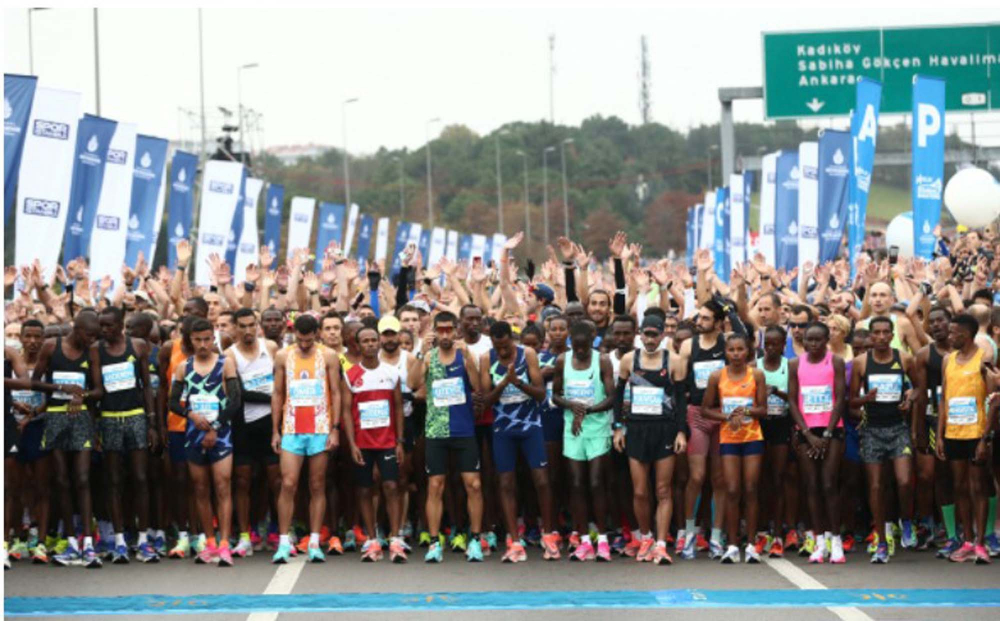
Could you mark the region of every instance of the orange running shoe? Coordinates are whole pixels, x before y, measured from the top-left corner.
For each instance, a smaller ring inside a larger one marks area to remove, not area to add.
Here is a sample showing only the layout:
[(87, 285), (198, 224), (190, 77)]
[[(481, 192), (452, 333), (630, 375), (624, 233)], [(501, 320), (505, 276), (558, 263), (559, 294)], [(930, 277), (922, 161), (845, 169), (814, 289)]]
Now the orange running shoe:
[(320, 538), (319, 542), (321, 546), (326, 545), (331, 536), (329, 529), (325, 525), (321, 527)]
[(560, 557), (560, 543), (558, 533), (551, 533), (543, 535), (542, 540), (543, 556), (544, 560), (558, 560)]
[(334, 535), (329, 537), (327, 553), (333, 555), (339, 556), (344, 554), (344, 550), (340, 538)]
[(640, 538), (632, 538), (622, 550), (622, 556), (631, 557), (637, 557), (637, 555), (643, 547), (644, 540)]
[(357, 545), (359, 548), (367, 542), (368, 538), (363, 529), (358, 525), (354, 525), (353, 530), (354, 534)]
[(799, 537), (797, 531), (794, 529), (790, 529), (786, 534), (784, 541), (784, 546), (783, 546), (785, 550), (797, 550), (800, 545)]
[(295, 548), (299, 553), (306, 554), (308, 550), (309, 540), (309, 536), (303, 536), (298, 542)]
[(578, 532), (574, 531), (570, 535), (568, 539), (568, 552), (571, 553), (581, 544), (581, 540), (580, 536)]
[(769, 546), (769, 541), (770, 537), (763, 533), (759, 533), (756, 538), (754, 545), (756, 550), (758, 554), (762, 554)]
[(650, 557), (653, 563), (657, 565), (672, 565), (672, 559), (668, 552), (666, 545), (657, 545), (652, 548), (652, 551)]
[(696, 551), (701, 552), (708, 551), (710, 547), (708, 542), (701, 533), (698, 533), (696, 539)]
[(780, 537), (775, 537), (769, 551), (769, 558), (783, 558), (783, 546)]
[(640, 540), (640, 545), (638, 550), (635, 555), (636, 562), (649, 562), (653, 561), (655, 557), (654, 553), (655, 543), (652, 538), (649, 538)]

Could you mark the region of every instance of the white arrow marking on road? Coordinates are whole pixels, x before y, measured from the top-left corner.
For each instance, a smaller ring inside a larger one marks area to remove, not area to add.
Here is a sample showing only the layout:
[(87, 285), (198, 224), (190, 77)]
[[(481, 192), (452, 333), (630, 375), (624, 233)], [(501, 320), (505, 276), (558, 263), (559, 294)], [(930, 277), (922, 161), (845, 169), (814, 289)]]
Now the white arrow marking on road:
[(815, 96), (813, 99), (805, 104), (813, 113), (818, 113), (821, 108), (825, 105), (825, 101), (819, 101)]

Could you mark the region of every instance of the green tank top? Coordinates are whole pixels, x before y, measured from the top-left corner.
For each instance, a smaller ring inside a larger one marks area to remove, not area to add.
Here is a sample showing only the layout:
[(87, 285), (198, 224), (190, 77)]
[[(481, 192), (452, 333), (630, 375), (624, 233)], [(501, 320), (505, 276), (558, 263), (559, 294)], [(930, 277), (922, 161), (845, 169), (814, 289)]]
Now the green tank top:
[[(788, 388), (788, 359), (782, 356), (780, 365), (778, 369), (773, 371), (767, 370), (762, 357), (759, 362), (759, 366), (764, 373), (767, 386), (773, 386), (777, 389), (787, 394)], [(787, 402), (776, 395), (769, 394), (767, 402), (767, 417), (779, 417), (788, 415), (788, 406)]]
[[(600, 352), (593, 350), (589, 368), (584, 370), (577, 370), (573, 368), (572, 357), (572, 351), (568, 351), (564, 364), (563, 388), (564, 398), (570, 400), (579, 401), (592, 405), (604, 401), (607, 397), (601, 377)], [(589, 414), (583, 419), (581, 437), (606, 437), (611, 435), (612, 411)], [(565, 425), (572, 425), (573, 414), (571, 410), (564, 410)]]

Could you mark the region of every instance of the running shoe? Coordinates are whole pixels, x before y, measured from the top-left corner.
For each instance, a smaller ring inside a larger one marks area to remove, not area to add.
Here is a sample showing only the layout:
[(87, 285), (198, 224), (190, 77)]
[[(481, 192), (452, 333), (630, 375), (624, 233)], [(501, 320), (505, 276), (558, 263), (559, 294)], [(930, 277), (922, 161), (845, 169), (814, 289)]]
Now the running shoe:
[(207, 545), (207, 538), (205, 534), (201, 532), (196, 539), (195, 542), (192, 546), (196, 554), (200, 553), (204, 550)]
[(674, 543), (674, 536), (669, 533), (668, 533), (666, 538), (664, 541), (667, 547), (671, 547)]
[(818, 542), (814, 547), (814, 551), (810, 555), (808, 561), (811, 564), (821, 564), (827, 561), (827, 550), (825, 545)]
[(971, 542), (966, 542), (961, 545), (961, 547), (949, 556), (949, 560), (953, 562), (963, 562), (976, 558), (975, 547)]
[(854, 548), (856, 544), (856, 539), (853, 533), (847, 531), (842, 537), (842, 546), (845, 553), (850, 553)]
[(244, 558), (252, 556), (254, 552), (254, 548), (250, 537), (241, 537), (238, 542), (235, 548), (232, 549), (232, 554), (241, 558)]
[(598, 543), (596, 553), (596, 562), (611, 562), (611, 552), (609, 543), (605, 540), (599, 540)]
[(421, 547), (428, 547), (431, 543), (431, 539), (430, 535), (428, 531), (421, 531), (418, 540), (418, 545)]
[(344, 548), (339, 537), (333, 534), (328, 541), (327, 549), (327, 553), (332, 555), (339, 556), (344, 554)]
[(558, 560), (560, 557), (559, 541), (557, 533), (550, 533), (543, 536), (542, 540), (543, 556), (543, 560)]
[(88, 546), (83, 551), (81, 557), (81, 562), (85, 568), (100, 568), (104, 565), (101, 559), (96, 553), (96, 552), (92, 546)]
[(506, 550), (502, 558), (502, 563), (514, 563), (527, 561), (526, 553), (523, 546), (519, 541), (515, 541), (508, 537), (506, 543)]
[[(655, 547), (655, 543), (652, 538), (646, 538), (639, 541), (639, 549), (635, 552), (634, 556), (637, 562), (651, 562), (653, 559), (653, 552)], [(633, 539), (631, 543), (637, 541)]]
[[(1000, 538), (994, 531), (984, 539), (984, 544), (988, 552), (990, 557), (995, 557), (1000, 556)], [(14, 544), (16, 549), (18, 544)]]
[(687, 560), (694, 560), (696, 557), (696, 537), (690, 536), (685, 540), (685, 545), (681, 550), (679, 554), (680, 558)]
[(217, 547), (216, 561), (220, 567), (233, 567), (234, 563), (231, 549), (229, 545)]
[(253, 551), (258, 552), (263, 550), (264, 544), (264, 540), (259, 533), (255, 530), (251, 530), (250, 535), (250, 540)]
[[(709, 558), (713, 560), (720, 559), (722, 558), (725, 552), (721, 542), (711, 540), (709, 543)], [(735, 548), (735, 544), (731, 546)], [(738, 555), (738, 548), (736, 548), (737, 552)]]
[(272, 557), (272, 564), (284, 564), (288, 563), (290, 559), (292, 546), (289, 544), (280, 544)]
[(424, 559), (426, 563), (439, 563), (443, 562), (442, 546), (441, 546), (440, 542), (433, 542), (429, 544), (427, 552)]
[[(799, 556), (811, 556), (814, 552), (816, 548), (816, 541), (814, 535), (811, 533), (807, 533), (804, 540), (798, 549)], [(788, 547), (786, 541), (786, 548)]]
[(588, 533), (590, 536), (592, 542), (597, 541), (599, 534), (596, 524), (592, 522), (588, 526)]
[(485, 537), (487, 544), (484, 548), (484, 553), (486, 553), (487, 549), (490, 551), (494, 551), (498, 549), (498, 541), (497, 536), (494, 531), (488, 531), (485, 535)]
[(327, 526), (323, 525), (325, 526), (321, 526), (321, 529), (319, 533), (319, 542), (320, 546), (326, 545), (331, 536), (331, 533)]
[(52, 563), (65, 567), (72, 565), (77, 565), (81, 563), (82, 559), (81, 553), (75, 546), (68, 546), (65, 551), (52, 557)]
[(168, 553), (166, 546), (166, 539), (164, 535), (158, 535), (152, 538), (152, 546), (156, 552), (160, 557), (166, 557)]
[(368, 539), (362, 547), (362, 556), (361, 560), (364, 562), (377, 562), (382, 560), (383, 556), (382, 546), (377, 539)]
[[(738, 564), (740, 560), (739, 550), (737, 546), (733, 545), (729, 545), (725, 552), (721, 556), (721, 564)], [(750, 549), (752, 546), (748, 546)]]
[(570, 556), (570, 561), (590, 561), (595, 559), (596, 555), (595, 551), (589, 540), (582, 540), (578, 546), (574, 550)]
[(357, 549), (358, 545), (356, 538), (356, 534), (353, 529), (349, 529), (345, 532), (345, 536), (343, 542), (343, 549), (346, 551), (353, 551)]
[(695, 540), (696, 542), (696, 551), (700, 552), (710, 551), (710, 545), (702, 533), (698, 533)]
[(49, 558), (45, 544), (39, 542), (34, 548), (32, 555), (32, 564), (49, 564)]
[(533, 527), (526, 532), (524, 539), (528, 545), (536, 547), (540, 545), (541, 539), (541, 533), (537, 527)]
[(917, 543), (916, 548), (918, 550), (926, 550), (928, 549), (932, 539), (932, 530), (922, 523), (917, 525), (916, 534)]
[(890, 556), (888, 552), (888, 546), (884, 541), (877, 544), (875, 553), (871, 556), (871, 564), (885, 564), (889, 562)]
[(26, 558), (30, 555), (28, 546), (25, 542), (19, 539), (16, 539), (13, 546), (11, 546), (7, 556), (16, 561)]
[(206, 544), (204, 548), (199, 552), (195, 558), (195, 562), (198, 564), (208, 564), (219, 561), (219, 551), (216, 547)]
[(868, 544), (867, 549), (868, 554), (874, 554), (880, 542), (880, 537), (877, 531), (873, 530), (864, 541)]
[(987, 548), (983, 545), (977, 545), (974, 552), (975, 556), (975, 564), (980, 565), (986, 565), (991, 564), (990, 556)]
[(307, 547), (307, 562), (312, 563), (325, 563), (326, 558), (319, 544), (315, 545), (311, 545)]
[(466, 552), (468, 544), (468, 539), (464, 533), (456, 533), (451, 540), (450, 545), (452, 552), (457, 553)]
[(129, 551), (127, 545), (116, 545), (112, 552), (112, 564), (127, 564), (130, 562), (129, 555)]
[(833, 564), (844, 564), (846, 561), (842, 541), (839, 537), (830, 540), (828, 544), (829, 546), (829, 562)]
[(28, 550), (32, 550), (39, 544), (38, 531), (37, 527), (32, 527), (28, 531), (27, 544)]
[[(624, 547), (620, 552), (621, 555), (626, 557), (635, 558), (643, 547), (644, 541), (652, 541), (633, 537)], [(646, 554), (648, 555), (650, 546), (646, 546)]]
[(936, 556), (938, 558), (946, 558), (950, 559), (950, 556), (959, 550), (962, 546), (961, 542), (956, 539), (947, 539), (942, 546), (937, 549)]
[(759, 564), (761, 561), (760, 552), (758, 552), (756, 545), (751, 544), (747, 544), (744, 552), (745, 558), (745, 563), (750, 564)]
[(755, 541), (754, 546), (758, 555), (764, 552), (770, 548), (771, 539), (772, 539), (770, 535), (765, 533), (758, 533)]
[(891, 536), (889, 535), (886, 536), (886, 542), (890, 556), (895, 556), (896, 550), (896, 542), (899, 537), (895, 533), (895, 528), (892, 528), (893, 533)]
[(389, 549), (390, 561), (393, 563), (407, 563), (407, 551), (404, 543), (402, 537), (396, 537), (390, 542)]
[(157, 563), (160, 557), (148, 540), (140, 545), (136, 553), (136, 558), (143, 563)]
[(903, 522), (902, 531), (900, 542), (903, 549), (911, 550), (917, 548), (917, 538), (912, 525), (912, 522), (907, 520)]
[(275, 532), (268, 533), (266, 538), (267, 548), (270, 550), (277, 550), (280, 545), (280, 536)]
[(11, 562), (10, 562), (6, 543), (5, 541), (2, 550), (2, 556), (4, 569), (7, 570), (11, 569)]
[(798, 549), (800, 544), (800, 539), (796, 530), (794, 528), (788, 530), (784, 539), (783, 548), (793, 552)]
[(947, 529), (943, 523), (939, 524), (935, 530), (934, 537), (934, 543), (938, 548), (942, 547), (946, 544), (948, 540)]
[(568, 553), (572, 554), (581, 543), (581, 537), (577, 531), (572, 531), (568, 539)]
[(188, 537), (182, 537), (178, 539), (174, 548), (169, 551), (169, 558), (185, 559), (191, 552), (190, 541)]
[(413, 526), (411, 522), (407, 521), (400, 530), (399, 536), (405, 540), (409, 540), (413, 537), (414, 531)]
[(472, 538), (467, 540), (466, 549), (466, 560), (469, 562), (482, 562), (484, 557), (481, 541), (479, 538)]
[(297, 543), (294, 548), (297, 553), (305, 554), (309, 545), (309, 537), (304, 535)]
[(779, 537), (775, 537), (768, 553), (770, 558), (783, 558), (783, 545), (782, 541)]
[(672, 564), (672, 559), (669, 555), (666, 545), (654, 545), (651, 556), (652, 558), (652, 562), (657, 565), (668, 565)]
[(687, 541), (685, 536), (680, 533), (676, 540), (675, 545), (675, 553), (679, 553), (683, 551), (685, 547)]

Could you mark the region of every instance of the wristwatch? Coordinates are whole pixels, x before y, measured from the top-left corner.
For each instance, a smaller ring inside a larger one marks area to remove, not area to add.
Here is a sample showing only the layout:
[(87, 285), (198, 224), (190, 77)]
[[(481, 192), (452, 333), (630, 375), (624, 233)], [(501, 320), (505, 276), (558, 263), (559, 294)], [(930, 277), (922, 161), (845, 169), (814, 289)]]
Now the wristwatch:
[(823, 438), (828, 439), (832, 439), (833, 437), (833, 432), (829, 429), (825, 429), (822, 435)]

